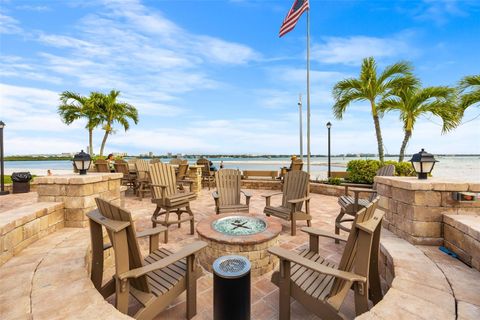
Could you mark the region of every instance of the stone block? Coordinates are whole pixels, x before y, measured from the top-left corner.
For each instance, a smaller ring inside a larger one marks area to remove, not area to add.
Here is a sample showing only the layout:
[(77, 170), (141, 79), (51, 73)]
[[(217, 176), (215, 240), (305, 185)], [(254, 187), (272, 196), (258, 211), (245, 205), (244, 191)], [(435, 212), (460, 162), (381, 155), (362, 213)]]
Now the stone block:
[(414, 191), (392, 187), (392, 198), (400, 202), (413, 204), (415, 200), (415, 193)]
[(432, 206), (440, 206), (442, 202), (442, 194), (441, 192), (431, 191), (415, 191), (414, 203), (415, 205)]
[(30, 222), (29, 222), (23, 226), (23, 240), (28, 239), (35, 235), (36, 234), (38, 234), (40, 230), (40, 220), (38, 219), (36, 219)]
[(23, 235), (23, 231), (21, 227), (13, 229), (10, 233), (5, 234), (4, 238), (4, 242), (3, 247), (4, 245), (4, 251), (11, 251), (16, 246), (24, 240)]
[(107, 181), (102, 181), (93, 184), (93, 192), (96, 194), (98, 194), (106, 191), (109, 190), (109, 182)]
[(380, 196), (379, 199), (378, 204), (377, 204), (379, 208), (386, 210), (390, 209), (389, 208), (389, 198), (384, 196)]
[(42, 202), (53, 202), (57, 201), (54, 199), (57, 197), (53, 196), (41, 196), (39, 195), (37, 199), (37, 201)]
[(120, 180), (118, 179), (116, 180), (109, 180), (108, 183), (108, 189), (111, 190), (115, 190), (120, 188)]
[(44, 216), (40, 218), (39, 217), (40, 224), (40, 228), (41, 232), (43, 230), (47, 230), (49, 226), (49, 218), (46, 214), (46, 216)]
[(436, 246), (443, 246), (444, 244), (444, 240), (442, 237), (438, 238), (420, 237), (408, 235), (408, 236), (402, 238), (404, 239), (411, 243), (415, 245), (419, 245)]
[(64, 221), (64, 210), (62, 209), (60, 210), (58, 210), (49, 215), (48, 216), (48, 222), (49, 226), (51, 226), (55, 225), (60, 222)]
[(405, 224), (409, 226), (409, 230), (405, 230), (411, 235), (414, 236), (432, 238), (438, 238), (442, 237), (442, 222), (428, 222), (414, 221), (408, 220)]
[(69, 196), (75, 196), (73, 197), (79, 196), (83, 196), (92, 195), (94, 192), (94, 188), (92, 184), (86, 184), (84, 185), (67, 185), (66, 188), (66, 195)]
[(84, 228), (88, 226), (88, 221), (84, 220), (86, 221), (65, 221), (64, 224), (65, 227), (78, 228)]
[(382, 196), (388, 197), (390, 198), (392, 197), (392, 193), (391, 186), (379, 183), (376, 186), (377, 193)]
[(471, 192), (480, 192), (480, 183), (469, 183), (469, 186), (468, 191)]
[(51, 196), (66, 195), (66, 185), (52, 184), (47, 184), (45, 185), (39, 185), (37, 188), (37, 192), (39, 196)]

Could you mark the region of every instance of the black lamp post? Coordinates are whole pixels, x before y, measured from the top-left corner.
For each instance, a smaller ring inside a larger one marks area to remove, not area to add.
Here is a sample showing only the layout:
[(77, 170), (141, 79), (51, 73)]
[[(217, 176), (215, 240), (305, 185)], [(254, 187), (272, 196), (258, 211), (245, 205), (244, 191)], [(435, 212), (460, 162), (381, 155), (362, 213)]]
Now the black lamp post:
[(9, 192), (4, 190), (4, 157), (3, 138), (3, 130), (5, 126), (4, 122), (0, 120), (0, 195), (5, 195), (9, 193)]
[(433, 155), (427, 152), (422, 148), (420, 152), (413, 155), (409, 162), (411, 162), (414, 169), (418, 176), (418, 179), (427, 179), (429, 173), (431, 173), (436, 162), (438, 162), (434, 157)]
[(329, 122), (327, 122), (326, 126), (328, 130), (328, 178), (332, 177), (331, 176), (331, 147), (330, 130), (332, 126), (333, 125)]
[(76, 167), (79, 172), (80, 175), (85, 175), (90, 166), (91, 162), (91, 159), (90, 155), (81, 150), (81, 152), (75, 155), (73, 159), (74, 166)]

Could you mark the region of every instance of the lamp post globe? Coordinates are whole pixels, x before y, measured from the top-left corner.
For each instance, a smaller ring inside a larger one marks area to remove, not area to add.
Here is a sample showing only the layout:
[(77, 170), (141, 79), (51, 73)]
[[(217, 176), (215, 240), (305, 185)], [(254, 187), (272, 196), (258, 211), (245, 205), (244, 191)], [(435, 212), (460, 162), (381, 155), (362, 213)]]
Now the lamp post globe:
[(81, 152), (75, 155), (73, 159), (74, 166), (76, 167), (79, 172), (80, 175), (85, 175), (90, 167), (91, 163), (91, 159), (90, 155), (81, 150)]
[(326, 126), (329, 130), (332, 126), (333, 125), (329, 122), (327, 122)]
[(418, 179), (427, 179), (428, 176), (432, 171), (436, 162), (438, 162), (434, 157), (433, 155), (427, 152), (422, 148), (420, 152), (412, 155), (412, 157), (410, 160), (414, 169), (418, 176)]

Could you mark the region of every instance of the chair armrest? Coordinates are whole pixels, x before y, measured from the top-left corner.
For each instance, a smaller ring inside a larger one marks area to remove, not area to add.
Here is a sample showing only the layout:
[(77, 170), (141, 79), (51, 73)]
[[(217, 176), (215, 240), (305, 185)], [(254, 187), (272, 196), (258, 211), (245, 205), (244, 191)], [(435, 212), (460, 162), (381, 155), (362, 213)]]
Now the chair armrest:
[(371, 188), (374, 186), (372, 185), (364, 184), (348, 183), (341, 183), (340, 186), (352, 187), (367, 188)]
[(102, 225), (108, 230), (112, 232), (118, 232), (130, 226), (130, 222), (128, 221), (122, 221), (112, 220), (105, 217), (97, 210), (92, 211), (86, 214), (90, 219), (99, 224)]
[(311, 198), (311, 196), (307, 196), (302, 198), (296, 199), (288, 200), (288, 203), (295, 204), (300, 203), (305, 201), (309, 201)]
[(280, 192), (279, 193), (275, 193), (270, 195), (260, 195), (265, 198), (271, 198), (269, 197), (280, 195), (284, 193)]
[(214, 191), (212, 194), (213, 198), (215, 199), (219, 199), (219, 196), (218, 191)]
[(201, 250), (207, 246), (207, 243), (202, 241), (196, 241), (184, 247), (179, 251), (171, 255), (153, 263), (139, 268), (133, 269), (119, 275), (119, 280), (125, 280), (129, 278), (137, 278), (146, 274), (153, 271), (164, 268), (172, 264)]
[(302, 257), (294, 253), (289, 250), (279, 247), (273, 247), (268, 249), (268, 252), (277, 256), (281, 259), (289, 261), (298, 264), (316, 272), (336, 277), (347, 281), (356, 282), (366, 283), (367, 280), (366, 277), (358, 275), (353, 273), (340, 270), (325, 266)]
[(176, 183), (179, 184), (185, 183), (187, 184), (191, 184), (189, 185), (193, 184), (194, 181), (192, 180), (184, 179), (180, 179), (182, 180), (177, 180)]
[(324, 237), (342, 241), (346, 242), (348, 238), (347, 236), (332, 234), (334, 233), (325, 232), (319, 229), (314, 228), (310, 227), (304, 227), (300, 230), (311, 235), (319, 237)]
[(360, 188), (351, 188), (350, 190), (355, 193), (362, 193), (360, 192), (369, 193), (376, 193), (377, 191), (372, 189)]
[(246, 191), (241, 190), (239, 191), (245, 195), (245, 197), (249, 198), (253, 195), (247, 191)]
[(158, 226), (154, 228), (150, 228), (139, 232), (136, 232), (136, 236), (137, 238), (141, 238), (153, 235), (159, 234), (163, 232), (167, 231), (167, 228), (163, 226)]

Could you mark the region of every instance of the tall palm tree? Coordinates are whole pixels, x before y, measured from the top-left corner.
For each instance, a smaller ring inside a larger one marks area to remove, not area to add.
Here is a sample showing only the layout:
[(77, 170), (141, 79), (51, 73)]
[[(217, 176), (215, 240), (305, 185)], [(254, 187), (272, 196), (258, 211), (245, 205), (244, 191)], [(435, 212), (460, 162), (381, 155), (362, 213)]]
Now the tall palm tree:
[(58, 108), (58, 112), (63, 122), (68, 125), (77, 120), (83, 118), (87, 119), (86, 129), (88, 130), (89, 138), (89, 152), (92, 157), (93, 155), (93, 131), (101, 122), (101, 113), (90, 97), (86, 97), (74, 92), (69, 91), (65, 91), (60, 94), (60, 100), (61, 104)]
[(470, 76), (466, 76), (460, 80), (459, 88), (462, 93), (460, 97), (460, 106), (463, 111), (467, 108), (476, 104), (480, 105), (480, 75), (474, 75)]
[(411, 138), (415, 123), (420, 116), (430, 114), (440, 117), (443, 120), (442, 133), (448, 132), (458, 126), (460, 122), (459, 112), (455, 102), (456, 92), (454, 88), (443, 86), (438, 86), (422, 88), (418, 79), (411, 77), (405, 83), (395, 86), (390, 97), (383, 99), (379, 105), (379, 110), (386, 112), (395, 110), (400, 112), (400, 119), (403, 123), (404, 131), (404, 138), (400, 150), (398, 162), (404, 161), (405, 150), (409, 140)]
[(111, 90), (109, 94), (105, 94), (97, 92), (92, 93), (92, 100), (99, 104), (101, 106), (102, 112), (103, 128), (105, 132), (102, 142), (100, 152), (100, 156), (102, 156), (104, 151), (107, 139), (109, 135), (114, 133), (114, 129), (113, 127), (114, 123), (119, 123), (126, 131), (130, 128), (129, 118), (136, 124), (138, 123), (138, 110), (133, 106), (124, 102), (117, 102), (117, 98), (120, 94), (121, 91)]
[(333, 108), (334, 115), (337, 119), (341, 119), (347, 108), (352, 102), (361, 101), (370, 101), (371, 112), (374, 122), (375, 129), (378, 147), (378, 152), (380, 161), (384, 162), (384, 150), (379, 118), (381, 114), (376, 106), (382, 97), (388, 97), (393, 86), (404, 81), (405, 77), (411, 74), (412, 66), (406, 62), (400, 62), (387, 66), (382, 73), (377, 74), (377, 65), (373, 57), (363, 59), (359, 78), (349, 78), (338, 82), (333, 89), (333, 94), (335, 101)]

